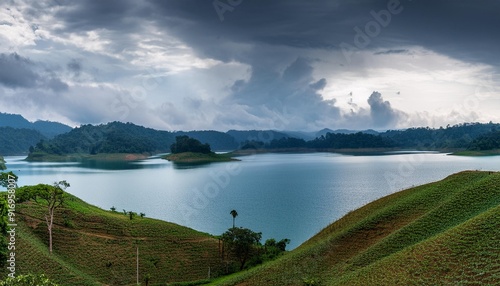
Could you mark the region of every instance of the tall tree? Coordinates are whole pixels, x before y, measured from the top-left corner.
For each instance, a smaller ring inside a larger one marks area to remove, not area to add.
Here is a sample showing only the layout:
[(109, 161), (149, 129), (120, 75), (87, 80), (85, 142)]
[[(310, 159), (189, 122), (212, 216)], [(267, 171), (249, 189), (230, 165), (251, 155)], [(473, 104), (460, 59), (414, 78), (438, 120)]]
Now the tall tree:
[(54, 218), (55, 209), (63, 204), (64, 200), (65, 189), (71, 185), (64, 180), (64, 181), (55, 182), (53, 185), (42, 184), (36, 185), (33, 194), (37, 198), (41, 198), (47, 202), (48, 213), (45, 217), (46, 222), (49, 234), (49, 252), (52, 253), (52, 246), (53, 244), (52, 233)]
[(233, 228), (235, 228), (235, 219), (238, 215), (237, 211), (233, 209), (234, 210), (231, 210), (230, 214), (232, 215), (233, 219)]

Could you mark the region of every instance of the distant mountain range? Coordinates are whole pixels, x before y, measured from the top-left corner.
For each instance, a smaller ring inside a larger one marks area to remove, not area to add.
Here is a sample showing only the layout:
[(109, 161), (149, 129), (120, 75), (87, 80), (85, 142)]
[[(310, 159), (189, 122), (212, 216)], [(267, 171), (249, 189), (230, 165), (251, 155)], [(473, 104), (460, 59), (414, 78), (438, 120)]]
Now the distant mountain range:
[(10, 127), (18, 129), (30, 129), (35, 130), (41, 133), (44, 137), (48, 138), (52, 138), (57, 135), (68, 132), (72, 129), (72, 127), (58, 122), (46, 121), (38, 120), (34, 122), (30, 122), (22, 116), (17, 114), (0, 113), (0, 127)]
[(24, 155), (28, 153), (30, 146), (34, 146), (42, 139), (48, 140), (60, 134), (68, 132), (73, 129), (71, 127), (58, 122), (44, 121), (39, 120), (35, 122), (31, 122), (20, 115), (14, 114), (0, 113), (0, 154), (5, 155)]
[(311, 148), (324, 150), (328, 149), (371, 148), (391, 148), (429, 150), (448, 150), (467, 149), (473, 140), (481, 136), (500, 130), (500, 124), (490, 123), (485, 124), (475, 123), (465, 123), (445, 128), (433, 129), (427, 127), (421, 128), (410, 128), (406, 130), (392, 130), (381, 132), (373, 130), (356, 131), (345, 129), (332, 130), (327, 128), (314, 132), (261, 130), (231, 130), (224, 132), (210, 130), (200, 131), (180, 131), (174, 132), (157, 130), (129, 123), (114, 122), (98, 125), (83, 125), (74, 129), (58, 122), (42, 121), (30, 122), (20, 115), (0, 113), (0, 155), (25, 155), (32, 151), (60, 155), (75, 153), (95, 154), (102, 153), (161, 153), (170, 151), (170, 146), (175, 140), (176, 136), (187, 135), (211, 146), (212, 150), (219, 151), (228, 151), (238, 149), (245, 146), (273, 149)]

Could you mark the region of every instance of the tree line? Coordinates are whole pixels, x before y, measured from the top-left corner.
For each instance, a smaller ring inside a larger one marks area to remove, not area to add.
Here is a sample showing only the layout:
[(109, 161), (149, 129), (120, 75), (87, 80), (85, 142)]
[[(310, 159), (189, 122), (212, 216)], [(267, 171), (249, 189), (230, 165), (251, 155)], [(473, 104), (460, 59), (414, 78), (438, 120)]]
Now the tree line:
[(500, 130), (500, 124), (490, 123), (485, 124), (479, 123), (466, 123), (434, 129), (427, 127), (411, 128), (404, 130), (389, 130), (378, 135), (358, 132), (352, 134), (336, 133), (330, 132), (311, 140), (307, 141), (303, 139), (290, 137), (284, 137), (272, 140), (266, 143), (261, 141), (247, 141), (242, 145), (241, 149), (317, 149), (348, 149), (371, 148), (399, 148), (431, 150), (465, 149), (470, 148), (499, 148), (495, 136), (497, 130)]

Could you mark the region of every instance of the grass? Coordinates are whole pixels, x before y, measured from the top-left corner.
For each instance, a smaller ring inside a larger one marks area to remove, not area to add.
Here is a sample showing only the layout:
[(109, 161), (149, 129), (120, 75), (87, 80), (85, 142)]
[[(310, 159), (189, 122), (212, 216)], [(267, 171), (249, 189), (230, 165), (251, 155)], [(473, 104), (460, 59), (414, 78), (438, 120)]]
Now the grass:
[(453, 175), (441, 181), (413, 188), (382, 198), (348, 214), (326, 228), (295, 250), (277, 260), (246, 272), (232, 275), (215, 281), (210, 285), (475, 285), (495, 285), (500, 279), (500, 210), (500, 172), (474, 172), (470, 171)]
[(452, 153), (451, 155), (464, 156), (491, 156), (500, 155), (500, 149), (495, 149), (491, 150), (473, 151), (469, 150), (461, 151)]
[(183, 153), (169, 154), (163, 157), (162, 158), (175, 163), (205, 163), (218, 162), (239, 161), (231, 157), (231, 154), (227, 153), (223, 154), (210, 153), (206, 154), (202, 153), (184, 152)]
[[(209, 266), (215, 273), (220, 265), (218, 250), (218, 240), (209, 234), (203, 233), (175, 224), (153, 219), (136, 217), (132, 221), (122, 213), (106, 211), (87, 204), (79, 199), (69, 194), (64, 207), (56, 210), (54, 233), (53, 255), (48, 254), (48, 235), (44, 217), (46, 209), (43, 205), (32, 202), (17, 204), (16, 254), (17, 275), (32, 273), (44, 273), (61, 285), (134, 285), (136, 280), (136, 246), (139, 245), (141, 283), (146, 274), (152, 275), (149, 285), (164, 285), (175, 282), (198, 281), (206, 278)], [(0, 275), (6, 275), (6, 269), (0, 269)]]

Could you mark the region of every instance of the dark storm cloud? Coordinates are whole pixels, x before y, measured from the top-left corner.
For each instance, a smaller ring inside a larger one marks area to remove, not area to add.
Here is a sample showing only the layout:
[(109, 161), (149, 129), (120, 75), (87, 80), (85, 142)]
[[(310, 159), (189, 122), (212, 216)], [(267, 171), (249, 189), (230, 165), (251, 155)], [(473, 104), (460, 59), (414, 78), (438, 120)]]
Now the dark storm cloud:
[(36, 86), (39, 75), (32, 71), (34, 64), (28, 59), (21, 56), (16, 53), (12, 54), (0, 54), (0, 83), (8, 87), (13, 88), (27, 88)]
[[(326, 0), (310, 1), (244, 1), (224, 13), (224, 22), (220, 20), (212, 1), (150, 1), (155, 10), (153, 19), (174, 33), (195, 48), (200, 54), (224, 60), (231, 60), (239, 51), (220, 45), (227, 41), (311, 49), (340, 50), (340, 43), (348, 43), (354, 46), (355, 28), (364, 31), (368, 22), (375, 21), (374, 15), (388, 9), (388, 5), (395, 3), (401, 12), (390, 17), (387, 25), (379, 26), (380, 30), (364, 49), (391, 48), (396, 45), (419, 45), (455, 57), (491, 63), (492, 58), (497, 64), (500, 59), (495, 49), (500, 43), (500, 38), (495, 27), (500, 27), (500, 2), (493, 0), (471, 1), (418, 1), (400, 0), (376, 1), (372, 0), (354, 1), (330, 1)], [(221, 0), (224, 4), (229, 2)]]
[(52, 71), (48, 71), (41, 68), (29, 59), (21, 56), (16, 53), (10, 54), (0, 54), (0, 84), (10, 88), (38, 88), (36, 87), (48, 88), (56, 92), (64, 91), (68, 89), (68, 85), (60, 80)]
[(66, 22), (64, 29), (66, 31), (87, 31), (97, 29), (104, 29), (124, 31), (134, 30), (134, 26), (138, 24), (136, 21), (144, 16), (137, 9), (137, 1), (127, 0), (107, 0), (105, 1), (93, 0), (87, 1), (60, 1), (61, 10), (56, 15), (56, 17)]

